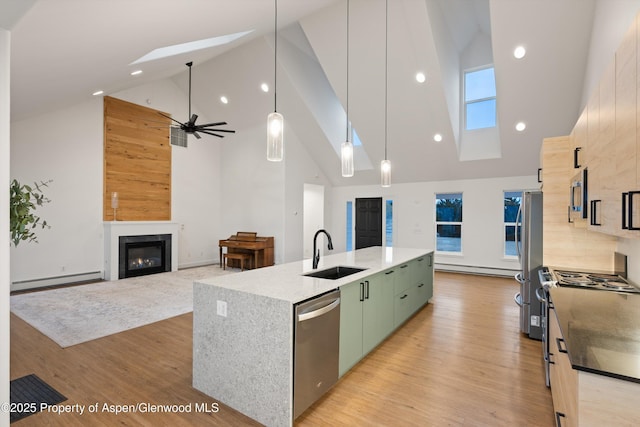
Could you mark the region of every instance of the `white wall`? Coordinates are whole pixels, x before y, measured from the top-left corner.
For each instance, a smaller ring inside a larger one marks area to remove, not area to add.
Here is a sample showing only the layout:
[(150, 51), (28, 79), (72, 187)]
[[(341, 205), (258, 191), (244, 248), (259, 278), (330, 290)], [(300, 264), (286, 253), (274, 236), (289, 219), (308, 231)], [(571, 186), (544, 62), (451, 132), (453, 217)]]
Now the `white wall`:
[(91, 273), (99, 273), (103, 270), (102, 209), (102, 164), (103, 142), (102, 127), (103, 105), (100, 97), (83, 104), (13, 123), (11, 127), (11, 177), (25, 184), (42, 181), (53, 180), (43, 191), (52, 202), (37, 208), (36, 213), (50, 225), (51, 229), (40, 229), (36, 231), (39, 243), (21, 242), (18, 247), (11, 249), (11, 282), (33, 281), (37, 279)]
[[(9, 233), (5, 233), (5, 239), (0, 239), (0, 340), (3, 344), (0, 354), (0, 396), (0, 402), (10, 402), (10, 397), (8, 384), (10, 380), (10, 329), (9, 325), (10, 313), (9, 295), (10, 285), (10, 270)], [(10, 142), (10, 96), (0, 96), (0, 182), (8, 183), (10, 179)], [(0, 28), (0, 92), (4, 94), (10, 94), (10, 32)], [(0, 211), (9, 212), (9, 199), (7, 190), (0, 192)], [(0, 426), (10, 426), (10, 416), (8, 411), (0, 411)], [(9, 226), (9, 218), (5, 215), (0, 215), (0, 229), (8, 230)]]
[(536, 176), (524, 176), (519, 177), (395, 184), (388, 188), (376, 186), (342, 187), (333, 189), (333, 238), (334, 246), (337, 251), (344, 251), (346, 247), (345, 237), (346, 221), (345, 210), (347, 201), (363, 197), (383, 197), (383, 200), (393, 200), (394, 217), (393, 222), (394, 245), (401, 247), (435, 249), (435, 194), (442, 192), (463, 192), (463, 255), (436, 254), (435, 261), (442, 269), (446, 263), (456, 269), (460, 266), (478, 267), (474, 271), (482, 272), (488, 269), (507, 270), (506, 274), (511, 271), (520, 269), (518, 261), (513, 259), (506, 259), (503, 255), (503, 237), (504, 233), (503, 216), (503, 192), (539, 188)]

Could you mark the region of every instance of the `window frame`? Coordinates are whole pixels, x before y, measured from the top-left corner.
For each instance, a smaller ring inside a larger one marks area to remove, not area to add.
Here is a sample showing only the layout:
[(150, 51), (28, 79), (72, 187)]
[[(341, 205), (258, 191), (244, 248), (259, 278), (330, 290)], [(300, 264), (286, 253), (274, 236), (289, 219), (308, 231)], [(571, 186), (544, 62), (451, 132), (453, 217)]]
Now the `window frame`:
[[(439, 192), (434, 194), (434, 220), (435, 253), (440, 254), (460, 256), (463, 255), (464, 229), (463, 225), (464, 219), (464, 195), (462, 191), (458, 191), (456, 192)], [(438, 221), (438, 216), (437, 212), (438, 206), (438, 200), (441, 200), (440, 195), (459, 195), (460, 202), (461, 204), (460, 211), (461, 221)], [(438, 250), (438, 226), (443, 225), (460, 226), (460, 250), (458, 251)]]
[[(471, 68), (463, 71), (462, 82), (463, 89), (462, 92), (464, 127), (464, 131), (471, 132), (486, 129), (493, 129), (497, 127), (497, 89), (495, 86), (495, 67), (492, 63), (487, 65), (475, 68)], [(467, 75), (470, 74), (480, 72), (488, 69), (492, 69), (494, 78), (494, 90), (495, 94), (492, 96), (467, 100)], [(493, 114), (494, 121), (492, 126), (475, 127), (469, 130), (468, 111), (468, 105), (483, 103), (488, 101), (494, 101)]]

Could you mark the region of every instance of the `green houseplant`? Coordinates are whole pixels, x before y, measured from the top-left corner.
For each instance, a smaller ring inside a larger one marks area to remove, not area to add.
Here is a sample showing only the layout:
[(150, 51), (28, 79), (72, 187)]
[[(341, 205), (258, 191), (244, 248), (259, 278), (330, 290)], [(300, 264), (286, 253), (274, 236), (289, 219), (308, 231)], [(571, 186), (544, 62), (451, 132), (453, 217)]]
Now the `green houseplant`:
[(50, 228), (46, 221), (41, 219), (35, 212), (36, 207), (50, 202), (50, 200), (44, 196), (42, 188), (48, 186), (51, 180), (44, 182), (36, 183), (32, 186), (20, 184), (16, 179), (12, 179), (10, 187), (10, 224), (11, 240), (16, 248), (21, 241), (30, 241), (37, 242), (37, 237), (34, 230), (38, 227), (45, 228)]

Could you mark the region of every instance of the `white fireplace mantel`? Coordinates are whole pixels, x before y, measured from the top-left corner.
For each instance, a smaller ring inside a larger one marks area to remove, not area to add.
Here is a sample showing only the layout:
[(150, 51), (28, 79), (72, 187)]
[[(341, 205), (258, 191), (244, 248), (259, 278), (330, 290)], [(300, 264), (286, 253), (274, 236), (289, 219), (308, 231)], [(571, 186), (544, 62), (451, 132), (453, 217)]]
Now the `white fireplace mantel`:
[(166, 221), (112, 221), (110, 222), (104, 222), (104, 235), (105, 253), (104, 268), (105, 280), (118, 280), (119, 240), (119, 236), (135, 236), (159, 234), (171, 234), (171, 271), (178, 271), (178, 238), (179, 224)]

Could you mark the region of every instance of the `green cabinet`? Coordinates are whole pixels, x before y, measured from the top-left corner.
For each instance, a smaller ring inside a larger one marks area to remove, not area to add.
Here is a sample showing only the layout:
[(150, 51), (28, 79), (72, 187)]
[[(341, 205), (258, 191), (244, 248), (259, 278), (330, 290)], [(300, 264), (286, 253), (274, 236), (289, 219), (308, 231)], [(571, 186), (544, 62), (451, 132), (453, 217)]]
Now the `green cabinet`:
[(364, 286), (363, 282), (357, 281), (340, 287), (341, 291), (340, 318), (339, 357), (339, 375), (341, 376), (360, 360), (363, 354), (362, 348), (363, 324), (363, 298)]
[(394, 308), (394, 326), (398, 327), (426, 303), (433, 295), (433, 252), (410, 261), (400, 266), (401, 275), (398, 276), (395, 285)]
[(368, 353), (372, 350), (394, 330), (394, 309), (393, 300), (394, 290), (392, 281), (394, 273), (393, 269), (388, 271), (376, 274), (365, 280), (365, 299), (363, 305), (363, 355)]
[(348, 284), (341, 287), (340, 330), (340, 348), (339, 371), (340, 377), (374, 348), (394, 329), (393, 280), (394, 270), (388, 270)]
[(396, 328), (404, 322), (433, 296), (433, 252), (354, 282), (341, 286), (339, 372), (340, 377), (354, 366), (358, 361), (372, 350)]
[(415, 268), (413, 271), (415, 275), (414, 282), (416, 287), (415, 310), (419, 309), (433, 297), (433, 254), (431, 253), (419, 258), (415, 262)]

